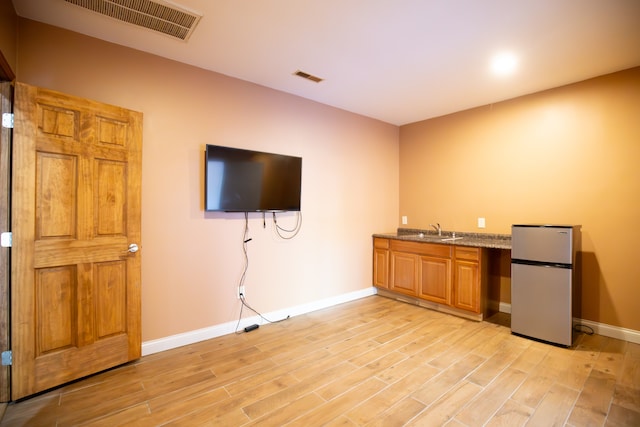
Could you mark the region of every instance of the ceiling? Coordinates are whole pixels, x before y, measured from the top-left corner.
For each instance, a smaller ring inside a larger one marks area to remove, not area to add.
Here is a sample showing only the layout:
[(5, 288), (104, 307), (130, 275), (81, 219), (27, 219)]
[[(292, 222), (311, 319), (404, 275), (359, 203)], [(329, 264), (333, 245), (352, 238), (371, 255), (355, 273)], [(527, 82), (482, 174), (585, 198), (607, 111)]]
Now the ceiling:
[[(296, 95), (396, 125), (406, 124), (567, 84), (640, 65), (640, 0), (635, 0), (220, 0), (174, 0), (170, 3), (202, 15), (194, 31), (186, 41), (110, 18), (61, 0), (12, 0), (18, 16), (49, 24)], [(499, 77), (491, 73), (489, 63), (493, 54), (510, 50), (517, 58), (517, 67), (512, 75)], [(322, 82), (316, 83), (294, 75), (297, 69), (321, 78)]]

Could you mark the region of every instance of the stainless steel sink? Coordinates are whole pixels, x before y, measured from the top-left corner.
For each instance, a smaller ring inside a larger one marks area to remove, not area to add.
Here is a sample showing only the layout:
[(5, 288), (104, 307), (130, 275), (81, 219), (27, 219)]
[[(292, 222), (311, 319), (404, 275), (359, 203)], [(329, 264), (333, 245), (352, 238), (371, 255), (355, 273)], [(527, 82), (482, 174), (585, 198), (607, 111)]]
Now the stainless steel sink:
[(425, 234), (421, 233), (419, 234), (411, 235), (411, 237), (432, 241), (439, 240), (443, 237), (431, 234)]
[(464, 238), (462, 237), (444, 236), (440, 236), (432, 234), (425, 234), (421, 233), (419, 234), (407, 235), (404, 237), (417, 238), (423, 240), (434, 242), (445, 241), (456, 241)]

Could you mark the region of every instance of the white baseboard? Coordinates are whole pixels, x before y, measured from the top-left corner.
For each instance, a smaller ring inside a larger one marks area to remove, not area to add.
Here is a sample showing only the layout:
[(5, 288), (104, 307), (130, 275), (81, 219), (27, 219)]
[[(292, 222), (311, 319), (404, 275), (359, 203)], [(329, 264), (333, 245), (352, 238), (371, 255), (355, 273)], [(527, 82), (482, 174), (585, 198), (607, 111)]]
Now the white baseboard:
[[(241, 330), (248, 325), (265, 323), (258, 315), (241, 319), (239, 325), (237, 320), (200, 329), (145, 342), (142, 343), (142, 355), (144, 356), (214, 338), (236, 332), (236, 329)], [(282, 319), (288, 316), (292, 317), (362, 298), (376, 294), (376, 291), (374, 287), (364, 289), (301, 305), (268, 313), (264, 313), (263, 316), (269, 319)]]
[(605, 324), (583, 319), (574, 319), (574, 323), (590, 327), (596, 334), (626, 341), (638, 344), (640, 344), (640, 331)]
[[(252, 324), (263, 324), (264, 322), (258, 315), (241, 319), (240, 323), (233, 321), (150, 341), (142, 342), (142, 355), (144, 356), (214, 338), (232, 333), (245, 327)], [(372, 287), (314, 302), (263, 314), (267, 319), (282, 319), (288, 316), (293, 317), (376, 294), (376, 288)], [(614, 326), (583, 319), (574, 319), (574, 323), (583, 325), (592, 328), (596, 334), (640, 344), (640, 331)], [(500, 302), (499, 311), (505, 313), (511, 313), (511, 307), (509, 303)]]
[[(572, 323), (586, 326), (592, 329), (596, 334), (630, 342), (640, 344), (640, 331), (630, 329), (606, 324), (583, 319), (574, 318)], [(500, 312), (511, 313), (511, 304), (500, 302)]]
[(511, 304), (502, 302), (500, 302), (499, 305), (499, 311), (505, 313), (511, 313)]

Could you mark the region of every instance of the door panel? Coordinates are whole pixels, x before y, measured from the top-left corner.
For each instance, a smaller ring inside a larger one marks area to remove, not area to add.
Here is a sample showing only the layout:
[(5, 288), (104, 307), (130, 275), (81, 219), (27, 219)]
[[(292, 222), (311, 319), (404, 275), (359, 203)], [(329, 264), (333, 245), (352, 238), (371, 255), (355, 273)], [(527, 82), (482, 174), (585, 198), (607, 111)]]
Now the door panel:
[(97, 168), (95, 185), (96, 191), (95, 203), (100, 205), (95, 208), (96, 216), (96, 235), (103, 236), (126, 235), (126, 223), (124, 215), (123, 206), (126, 206), (125, 202), (126, 192), (126, 163), (103, 160), (96, 160), (96, 168)]
[(14, 144), (12, 283), (12, 338), (13, 344), (12, 399), (18, 399), (140, 357), (141, 351), (140, 316), (140, 254), (127, 251), (130, 243), (140, 244), (141, 113), (18, 83), (16, 89)]
[(102, 338), (120, 333), (126, 332), (126, 267), (123, 261), (99, 263), (95, 266), (95, 275), (94, 280), (96, 291), (97, 302), (96, 325), (97, 330), (96, 334), (98, 338)]
[(51, 238), (76, 238), (76, 221), (77, 191), (77, 160), (76, 156), (37, 152), (36, 157), (36, 165), (37, 169), (36, 176), (36, 240)]
[(71, 328), (72, 322), (76, 285), (76, 275), (74, 266), (64, 266), (60, 267), (40, 269), (36, 270), (35, 288), (36, 310), (39, 314), (36, 320), (36, 330), (39, 334), (36, 340), (37, 345), (36, 352), (36, 357), (57, 350), (76, 345)]

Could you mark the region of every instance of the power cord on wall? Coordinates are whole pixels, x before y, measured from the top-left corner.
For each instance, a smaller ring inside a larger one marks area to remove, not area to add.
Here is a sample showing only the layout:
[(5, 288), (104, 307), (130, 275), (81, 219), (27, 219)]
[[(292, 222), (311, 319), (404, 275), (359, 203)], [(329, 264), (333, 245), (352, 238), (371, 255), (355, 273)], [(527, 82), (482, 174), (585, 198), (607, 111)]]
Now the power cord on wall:
[[(287, 240), (294, 238), (299, 232), (301, 228), (302, 224), (302, 215), (300, 211), (296, 211), (296, 226), (292, 229), (286, 229), (277, 224), (277, 219), (275, 211), (272, 213), (276, 234), (281, 238)], [(282, 232), (287, 233), (293, 233), (292, 235), (288, 236), (283, 235)]]
[[(240, 292), (239, 297), (241, 302), (241, 306), (238, 321), (236, 325), (235, 332), (237, 334), (244, 332), (248, 332), (258, 328), (258, 325), (252, 325), (247, 327), (242, 330), (238, 330), (242, 318), (243, 310), (245, 307), (259, 316), (260, 318), (269, 323), (278, 323), (290, 318), (289, 314), (285, 318), (275, 321), (269, 320), (256, 310), (249, 305), (245, 297), (244, 293)], [(244, 283), (249, 264), (248, 252), (247, 247), (247, 243), (253, 239), (247, 236), (249, 236), (248, 212), (245, 212), (245, 226), (242, 240), (242, 244), (244, 259), (244, 266), (238, 286), (238, 289), (244, 289)]]

